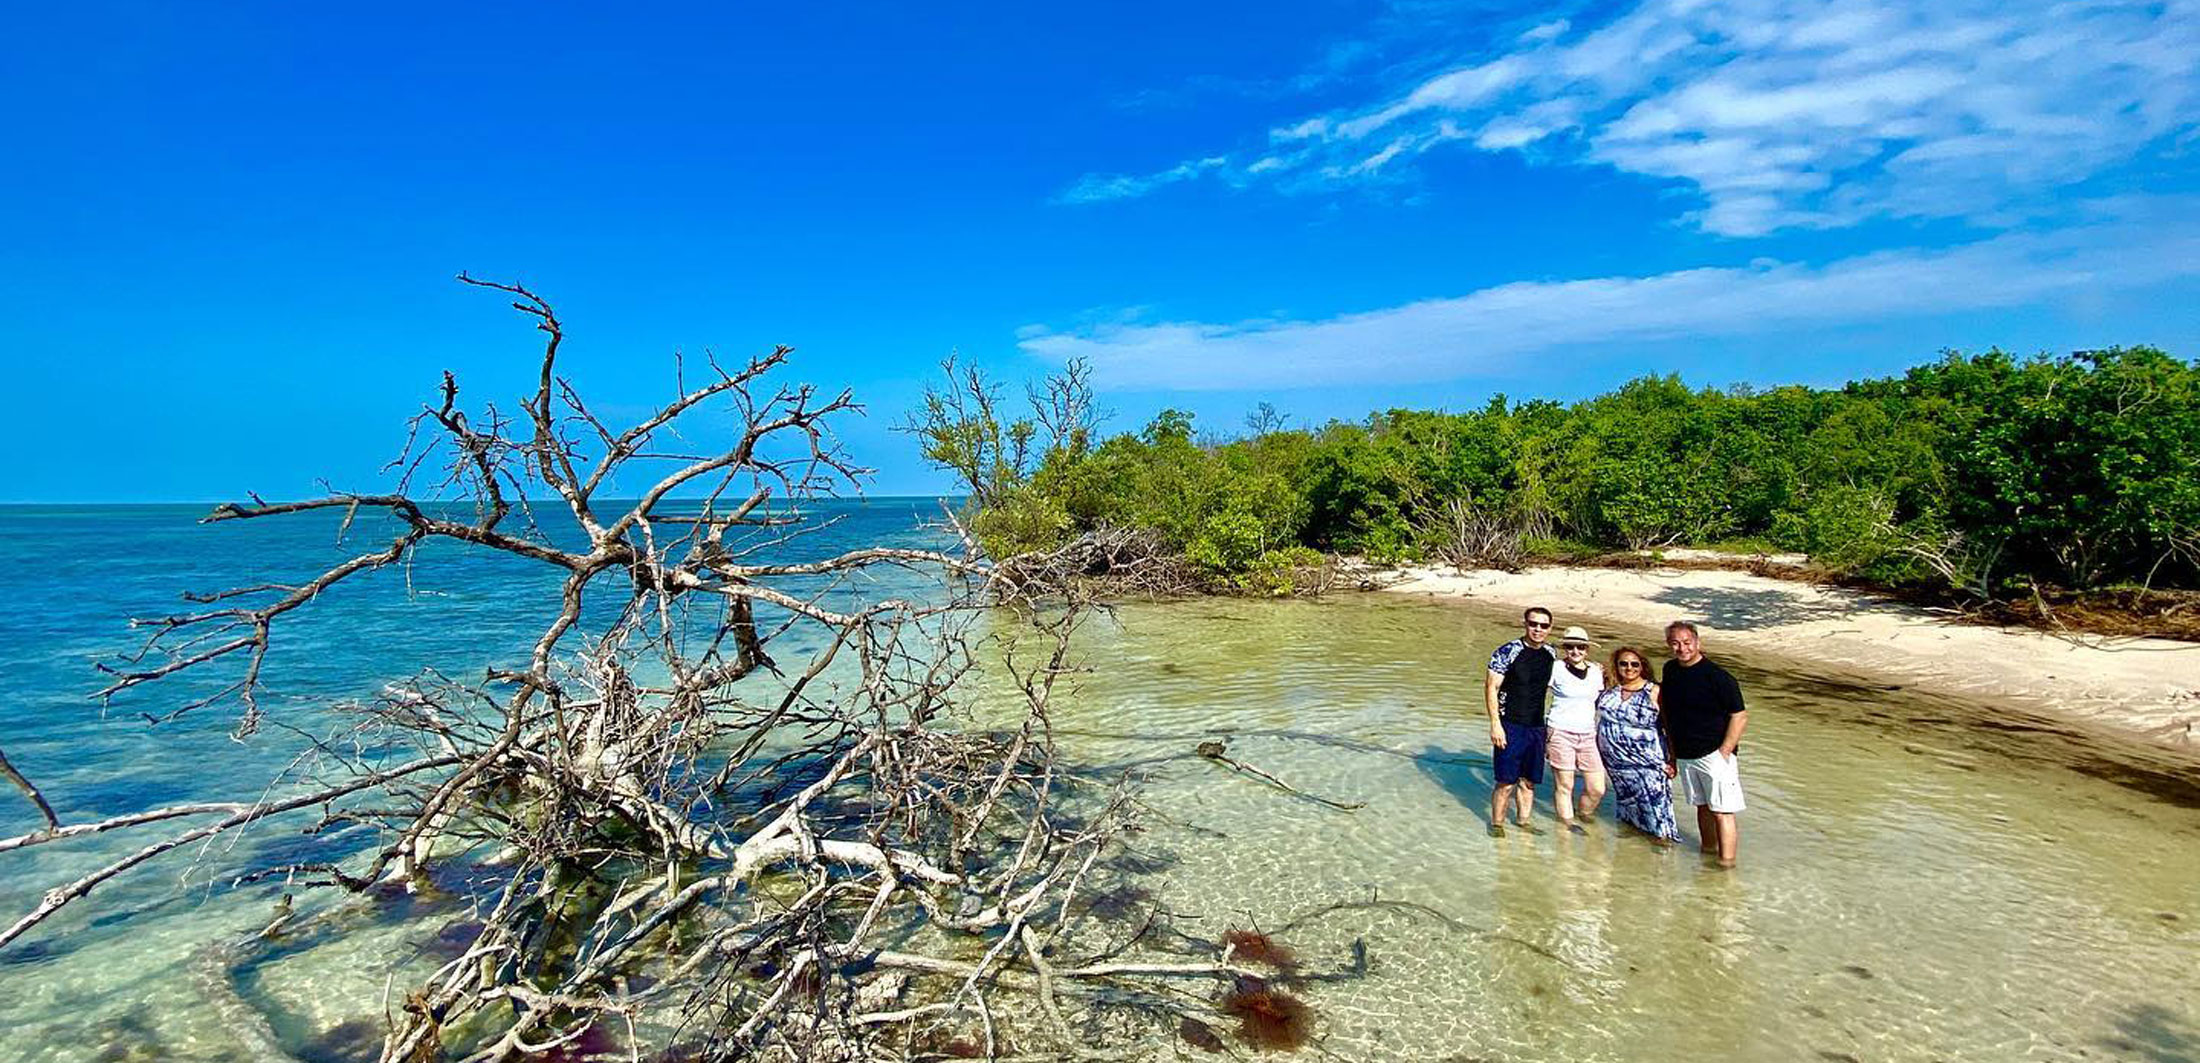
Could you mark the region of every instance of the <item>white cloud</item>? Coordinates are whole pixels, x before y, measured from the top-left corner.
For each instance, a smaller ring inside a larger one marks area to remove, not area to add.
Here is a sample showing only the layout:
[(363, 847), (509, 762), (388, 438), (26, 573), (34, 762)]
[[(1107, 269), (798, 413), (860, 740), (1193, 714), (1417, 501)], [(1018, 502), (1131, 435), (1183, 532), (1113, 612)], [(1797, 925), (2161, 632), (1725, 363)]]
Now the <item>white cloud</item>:
[(1519, 35), (1519, 41), (1524, 44), (1534, 44), (1553, 40), (1563, 35), (1571, 25), (1567, 19), (1557, 19), (1535, 26)]
[(1522, 356), (1564, 347), (1677, 338), (1771, 334), (1799, 326), (1878, 322), (1915, 315), (2021, 306), (2049, 299), (2093, 295), (2200, 276), (2200, 200), (2167, 199), (2095, 204), (2096, 218), (2047, 235), (2010, 233), (1946, 249), (1881, 251), (1815, 266), (1759, 260), (1747, 266), (1691, 269), (1655, 275), (1505, 284), (1458, 296), (1312, 321), (1213, 323), (1107, 324), (1075, 332), (1037, 331), (1019, 341), (1025, 352), (1054, 361), (1087, 357), (1111, 388), (1265, 388), (1439, 380), (1484, 375)]
[(1078, 204), (1141, 196), (1159, 187), (1192, 179), (1223, 166), (1227, 160), (1219, 156), (1185, 162), (1165, 170), (1145, 175), (1087, 174), (1058, 197), (1059, 202)]
[(1527, 80), (1534, 73), (1528, 60), (1522, 57), (1509, 56), (1481, 65), (1452, 71), (1422, 83), (1403, 99), (1372, 113), (1339, 122), (1323, 120), (1323, 128), (1334, 130), (1334, 135), (1344, 139), (1358, 139), (1410, 115), (1433, 111), (1464, 111), (1477, 106)]
[[(1467, 141), (1484, 150), (1525, 150), (1684, 183), (1703, 197), (1693, 221), (1714, 232), (1747, 237), (1783, 228), (1839, 226), (1881, 216), (2002, 219), (2052, 200), (2057, 190), (2194, 130), (2200, 119), (2200, 0), (2032, 0), (1917, 3), (1901, 0), (1648, 0), (1593, 30), (1551, 22), (1521, 34), (1510, 52), (1485, 55), (1358, 108), (1313, 115), (1272, 130), (1258, 163), (1230, 175), (1259, 175), (1295, 187), (1383, 175), (1438, 144)], [(1145, 178), (1085, 178), (1078, 201), (1137, 195), (1211, 169), (1203, 159)]]

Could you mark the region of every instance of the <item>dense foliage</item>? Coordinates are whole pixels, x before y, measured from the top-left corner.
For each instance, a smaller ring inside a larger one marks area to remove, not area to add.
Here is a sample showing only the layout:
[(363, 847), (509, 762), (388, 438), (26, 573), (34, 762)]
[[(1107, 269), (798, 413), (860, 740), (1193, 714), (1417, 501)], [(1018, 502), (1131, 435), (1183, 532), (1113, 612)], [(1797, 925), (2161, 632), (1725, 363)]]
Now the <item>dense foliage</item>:
[[(1060, 381), (1032, 398), (1039, 420), (997, 424), (997, 403), (940, 406), (911, 422), (932, 457), (964, 473), (972, 498), (971, 523), (993, 553), (1051, 546), (1103, 525), (1150, 529), (1217, 581), (1260, 590), (1287, 590), (1273, 578), (1313, 550), (1395, 559), (1445, 558), (1504, 564), (1541, 554), (1729, 543), (1807, 552), (1822, 568), (1896, 584), (1947, 584), (1989, 598), (2032, 583), (2084, 589), (2119, 583), (2200, 586), (2200, 367), (2142, 346), (2023, 360), (1998, 351), (1946, 357), (1895, 378), (1860, 381), (1838, 389), (1690, 390), (1673, 377), (1646, 377), (1574, 405), (1495, 399), (1469, 413), (1394, 410), (1360, 421), (1292, 431), (1265, 405), (1237, 439), (1201, 435), (1185, 412), (1166, 410), (1140, 431), (1093, 442), (1088, 391), (1074, 433), (1035, 431), (1062, 422)], [(969, 439), (1037, 441), (992, 449), (1016, 459), (952, 462)], [(993, 395), (979, 377), (964, 378), (967, 394)]]

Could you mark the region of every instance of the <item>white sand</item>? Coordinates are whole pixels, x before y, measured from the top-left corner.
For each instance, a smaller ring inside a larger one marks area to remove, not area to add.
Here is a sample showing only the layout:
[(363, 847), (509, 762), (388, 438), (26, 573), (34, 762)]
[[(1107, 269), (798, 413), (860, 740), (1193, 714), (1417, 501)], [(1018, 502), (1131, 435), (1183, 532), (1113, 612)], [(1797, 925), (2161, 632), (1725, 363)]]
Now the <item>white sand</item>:
[(1858, 682), (1894, 684), (1981, 701), (2021, 714), (2144, 739), (2163, 747), (2200, 755), (2200, 644), (2152, 639), (2064, 638), (2037, 631), (1955, 623), (1908, 605), (1859, 593), (1725, 570), (1540, 567), (1517, 573), (1418, 566), (1365, 572), (1387, 591), (1465, 600), (1508, 610), (1540, 605), (1553, 610), (1558, 628), (1580, 623), (1608, 647), (1612, 638), (1647, 641), (1643, 648), (1662, 657), (1662, 627), (1672, 619), (1690, 619), (1702, 628), (1707, 655), (1725, 652), (1807, 663), (1820, 672)]

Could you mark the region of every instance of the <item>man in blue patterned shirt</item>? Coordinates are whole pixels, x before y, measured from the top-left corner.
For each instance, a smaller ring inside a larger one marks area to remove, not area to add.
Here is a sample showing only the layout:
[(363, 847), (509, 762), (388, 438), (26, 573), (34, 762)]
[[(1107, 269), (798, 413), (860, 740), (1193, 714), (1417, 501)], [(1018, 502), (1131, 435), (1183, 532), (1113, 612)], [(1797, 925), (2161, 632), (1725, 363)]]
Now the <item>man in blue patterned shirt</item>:
[(1484, 697), (1489, 720), (1495, 777), (1488, 831), (1492, 837), (1504, 836), (1508, 809), (1517, 800), (1517, 827), (1530, 833), (1542, 833), (1532, 822), (1533, 792), (1543, 779), (1545, 758), (1545, 717), (1550, 679), (1556, 656), (1547, 642), (1553, 618), (1549, 610), (1538, 607), (1523, 612), (1523, 637), (1503, 644), (1490, 656)]

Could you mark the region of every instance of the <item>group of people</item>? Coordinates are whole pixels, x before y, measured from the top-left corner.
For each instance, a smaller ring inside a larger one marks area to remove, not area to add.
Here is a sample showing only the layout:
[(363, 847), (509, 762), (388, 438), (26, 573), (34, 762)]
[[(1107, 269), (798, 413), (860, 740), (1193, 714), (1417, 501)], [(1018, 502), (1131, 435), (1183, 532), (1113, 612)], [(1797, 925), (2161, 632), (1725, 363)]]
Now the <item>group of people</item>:
[(1533, 818), (1533, 798), (1548, 765), (1555, 777), (1555, 805), (1562, 828), (1581, 833), (1608, 789), (1614, 793), (1618, 820), (1669, 846), (1680, 840), (1670, 782), (1678, 778), (1684, 800), (1695, 806), (1701, 847), (1722, 866), (1733, 867), (1738, 855), (1738, 815), (1744, 807), (1737, 755), (1748, 718), (1737, 681), (1704, 655), (1697, 626), (1676, 620), (1664, 630), (1671, 657), (1657, 680), (1643, 651), (1622, 645), (1609, 655), (1609, 670), (1591, 658), (1593, 642), (1582, 627), (1567, 627), (1554, 648), (1550, 640), (1553, 617), (1548, 609), (1530, 608), (1523, 615), (1523, 635), (1499, 647), (1490, 657), (1485, 695), (1495, 771), (1488, 830), (1493, 837), (1505, 835), (1509, 818), (1516, 829), (1540, 834)]

